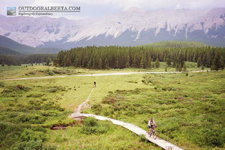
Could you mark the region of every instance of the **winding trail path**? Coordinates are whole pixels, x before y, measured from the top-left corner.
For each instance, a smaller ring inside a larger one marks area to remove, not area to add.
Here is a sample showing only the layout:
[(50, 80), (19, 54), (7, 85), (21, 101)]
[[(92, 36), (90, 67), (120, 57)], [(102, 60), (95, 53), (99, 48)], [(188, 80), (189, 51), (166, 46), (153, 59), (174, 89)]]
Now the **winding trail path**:
[(119, 125), (133, 132), (138, 135), (144, 135), (147, 140), (157, 145), (166, 150), (183, 150), (183, 149), (173, 144), (162, 139), (158, 138), (155, 140), (151, 137), (149, 137), (147, 132), (143, 129), (131, 123), (128, 123), (121, 121), (106, 117), (102, 116), (100, 116), (92, 114), (86, 114), (80, 113), (83, 106), (88, 102), (91, 95), (94, 89), (95, 88), (93, 88), (90, 93), (87, 99), (81, 104), (78, 107), (75, 111), (75, 112), (68, 117), (73, 118), (79, 118), (83, 116), (86, 117), (93, 117), (99, 120), (108, 120), (112, 122), (114, 124)]

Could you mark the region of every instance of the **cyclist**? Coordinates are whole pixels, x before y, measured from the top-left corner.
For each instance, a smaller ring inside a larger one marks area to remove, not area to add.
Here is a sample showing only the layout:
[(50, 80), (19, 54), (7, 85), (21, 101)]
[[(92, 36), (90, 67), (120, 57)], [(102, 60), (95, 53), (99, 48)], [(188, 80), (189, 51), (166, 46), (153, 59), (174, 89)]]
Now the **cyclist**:
[(151, 118), (148, 123), (149, 131), (149, 135), (151, 133), (152, 127), (154, 130), (154, 124), (156, 127), (156, 124), (153, 119), (154, 118)]

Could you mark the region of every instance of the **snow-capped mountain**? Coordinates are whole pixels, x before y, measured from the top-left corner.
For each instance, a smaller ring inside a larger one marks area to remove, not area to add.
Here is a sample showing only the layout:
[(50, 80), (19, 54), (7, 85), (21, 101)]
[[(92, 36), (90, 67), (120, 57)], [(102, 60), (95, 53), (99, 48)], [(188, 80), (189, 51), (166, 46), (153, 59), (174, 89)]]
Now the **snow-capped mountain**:
[(101, 18), (97, 19), (81, 20), (69, 20), (65, 18), (56, 18), (42, 17), (38, 18), (26, 17), (8, 17), (0, 16), (1, 23), (0, 24), (0, 34), (9, 38), (19, 43), (35, 47), (51, 47), (66, 48), (66, 49), (79, 46), (96, 45), (112, 45), (131, 46), (167, 40), (197, 41), (214, 46), (225, 46), (225, 8), (217, 8), (209, 10), (199, 10), (181, 9), (173, 10), (163, 9), (151, 11), (146, 11), (136, 8), (130, 8), (128, 10)]

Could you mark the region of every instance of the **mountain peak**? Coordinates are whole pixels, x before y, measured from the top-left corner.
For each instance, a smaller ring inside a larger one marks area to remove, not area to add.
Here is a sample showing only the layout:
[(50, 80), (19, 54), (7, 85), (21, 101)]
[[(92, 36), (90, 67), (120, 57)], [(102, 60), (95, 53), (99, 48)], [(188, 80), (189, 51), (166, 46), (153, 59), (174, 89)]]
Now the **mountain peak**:
[(124, 11), (129, 12), (143, 12), (145, 11), (137, 7), (132, 7)]
[(0, 15), (1, 24), (0, 25), (0, 35), (7, 37), (20, 43), (35, 47), (41, 46), (46, 47), (68, 48), (91, 45), (110, 45), (131, 46), (153, 42), (158, 42), (164, 40), (172, 40), (203, 41), (207, 44), (210, 43), (217, 46), (224, 46), (225, 40), (224, 36), (225, 36), (225, 8), (218, 8), (207, 10), (171, 9), (145, 10), (136, 7), (132, 7), (124, 11), (95, 20), (86, 19), (84, 20), (67, 20), (64, 18), (55, 18), (41, 17), (35, 18), (18, 16), (16, 17), (5, 17)]

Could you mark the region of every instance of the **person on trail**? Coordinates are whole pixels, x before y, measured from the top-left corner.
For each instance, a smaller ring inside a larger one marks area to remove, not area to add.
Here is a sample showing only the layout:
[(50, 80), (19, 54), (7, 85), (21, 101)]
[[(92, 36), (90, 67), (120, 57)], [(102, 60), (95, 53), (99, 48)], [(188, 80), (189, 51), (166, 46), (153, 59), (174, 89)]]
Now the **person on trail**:
[(152, 127), (154, 130), (154, 124), (156, 127), (156, 124), (153, 119), (154, 118), (151, 118), (148, 123), (149, 131), (149, 135), (151, 133)]
[(94, 87), (96, 87), (96, 81), (94, 81)]

